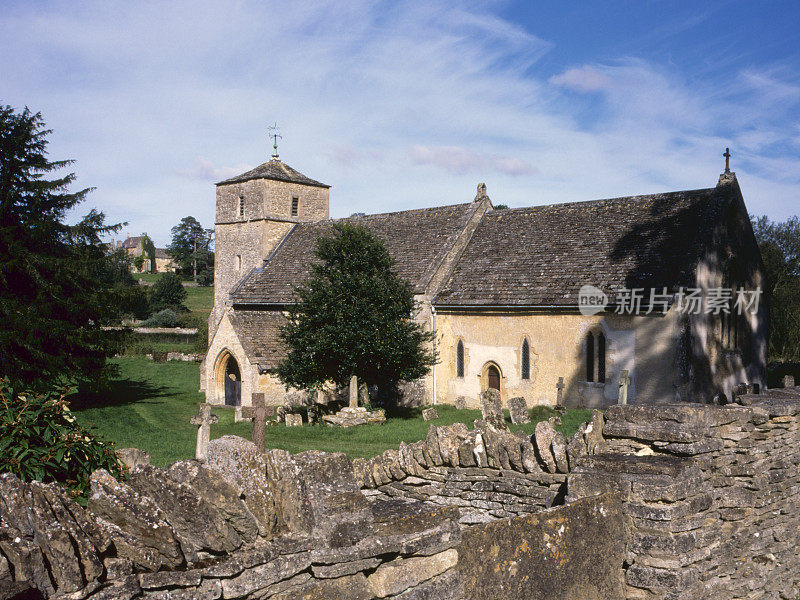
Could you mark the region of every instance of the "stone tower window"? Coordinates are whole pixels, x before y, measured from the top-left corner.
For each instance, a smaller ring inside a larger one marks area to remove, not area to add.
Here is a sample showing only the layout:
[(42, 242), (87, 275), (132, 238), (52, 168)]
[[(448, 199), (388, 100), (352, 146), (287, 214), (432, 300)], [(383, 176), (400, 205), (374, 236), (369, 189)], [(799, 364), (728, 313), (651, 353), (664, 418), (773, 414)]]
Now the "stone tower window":
[(523, 341), (521, 351), (521, 378), (524, 380), (530, 380), (530, 350), (529, 343), (526, 337)]
[(456, 357), (457, 377), (462, 378), (464, 377), (464, 347), (463, 343), (460, 339), (457, 344)]
[(298, 197), (294, 197), (292, 198), (291, 207), (291, 216), (296, 216), (298, 215), (299, 203), (299, 199)]
[(585, 354), (586, 358), (586, 382), (593, 382), (594, 380), (595, 357), (594, 346), (594, 336), (590, 331), (586, 337), (586, 350)]
[(237, 271), (241, 270), (241, 255), (236, 255), (235, 260), (235, 267)]
[(240, 194), (239, 199), (239, 203), (238, 212), (240, 217), (245, 215), (244, 214), (245, 208), (245, 203), (244, 196)]

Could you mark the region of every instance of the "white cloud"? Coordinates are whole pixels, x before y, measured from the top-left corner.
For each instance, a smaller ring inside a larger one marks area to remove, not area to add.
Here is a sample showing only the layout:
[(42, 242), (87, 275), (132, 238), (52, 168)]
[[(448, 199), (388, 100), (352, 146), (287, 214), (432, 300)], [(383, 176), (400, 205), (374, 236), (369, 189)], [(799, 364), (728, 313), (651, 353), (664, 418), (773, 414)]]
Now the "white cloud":
[[(98, 186), (88, 203), (106, 211), (113, 220), (129, 220), (131, 232), (149, 231), (160, 246), (168, 241), (169, 228), (189, 213), (209, 225), (214, 219), (214, 183), (270, 158), (266, 126), (276, 120), (282, 129), (281, 158), (301, 172), (332, 185), (331, 213), (335, 216), (471, 201), (477, 181), (486, 181), (493, 201), (514, 206), (711, 186), (724, 165), (719, 154), (729, 145), (752, 212), (769, 212), (777, 218), (797, 209), (800, 169), (795, 154), (781, 157), (776, 149), (797, 142), (798, 130), (785, 126), (794, 88), (791, 69), (763, 69), (727, 74), (728, 86), (691, 79), (668, 65), (622, 56), (612, 63), (579, 64), (553, 75), (540, 59), (555, 48), (551, 42), (493, 14), (491, 4), (438, 2), (263, 2), (250, 1), (96, 2), (75, 4), (21, 4), (0, 14), (0, 63), (5, 102), (42, 111), (52, 134), (51, 157), (74, 158), (80, 184)], [(575, 93), (583, 104), (575, 109)]]
[(612, 81), (610, 77), (593, 66), (587, 66), (569, 69), (560, 74), (552, 76), (549, 80), (550, 84), (581, 92), (590, 92), (604, 90), (608, 89), (612, 85)]
[(413, 146), (410, 151), (410, 155), (417, 164), (436, 166), (453, 174), (464, 174), (470, 172), (476, 172), (480, 174), (487, 174), (500, 173), (511, 176), (528, 175), (535, 172), (534, 167), (522, 159), (489, 154), (481, 154), (462, 147), (454, 146), (439, 146), (435, 147), (421, 146)]
[(241, 164), (237, 166), (217, 167), (209, 160), (203, 157), (197, 157), (193, 165), (187, 168), (174, 169), (175, 174), (192, 179), (197, 179), (209, 182), (217, 182), (243, 173), (252, 169), (252, 166), (245, 164)]

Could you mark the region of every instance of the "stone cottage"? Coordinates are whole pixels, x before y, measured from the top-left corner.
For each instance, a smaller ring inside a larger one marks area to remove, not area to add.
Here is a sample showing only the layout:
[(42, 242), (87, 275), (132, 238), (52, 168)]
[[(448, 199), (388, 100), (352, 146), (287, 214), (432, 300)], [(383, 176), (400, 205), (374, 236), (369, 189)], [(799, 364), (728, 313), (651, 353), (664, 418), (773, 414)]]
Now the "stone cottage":
[[(497, 388), (503, 400), (523, 395), (530, 405), (578, 405), (598, 407), (616, 403), (621, 383), (626, 386), (628, 402), (704, 401), (721, 393), (729, 397), (738, 384), (766, 385), (767, 322), (765, 301), (757, 293), (763, 286), (763, 267), (736, 175), (726, 169), (714, 188), (513, 209), (495, 209), (482, 183), (473, 201), (429, 208), (349, 217), (343, 220), (366, 228), (383, 241), (396, 262), (397, 273), (410, 282), (420, 306), (415, 318), (435, 333), (435, 348), (441, 360), (415, 388), (424, 403), (454, 403), (459, 396), (475, 407), (481, 390)], [(209, 349), (205, 359), (201, 386), (211, 404), (248, 404), (252, 392), (264, 392), (270, 403), (283, 403), (288, 392), (272, 373), (285, 352), (278, 337), (286, 306), (294, 301), (293, 289), (309, 275), (317, 238), (330, 232), (329, 186), (301, 174), (275, 157), (257, 168), (217, 184), (215, 302), (209, 325)], [(594, 304), (585, 304), (585, 290), (594, 290)]]

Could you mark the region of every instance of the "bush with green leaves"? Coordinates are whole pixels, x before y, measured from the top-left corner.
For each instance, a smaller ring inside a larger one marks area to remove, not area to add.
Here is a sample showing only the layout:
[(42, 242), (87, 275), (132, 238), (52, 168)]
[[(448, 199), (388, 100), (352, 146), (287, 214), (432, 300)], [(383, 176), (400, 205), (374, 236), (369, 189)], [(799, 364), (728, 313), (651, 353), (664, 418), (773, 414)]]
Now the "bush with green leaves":
[(64, 390), (35, 393), (29, 392), (15, 393), (6, 378), (0, 380), (0, 472), (12, 473), (25, 481), (57, 482), (66, 488), (72, 496), (79, 499), (88, 497), (90, 475), (95, 469), (103, 468), (116, 477), (121, 477), (125, 470), (114, 453), (114, 444), (96, 436), (88, 429), (80, 425), (70, 411), (66, 398), (71, 392)]
[(175, 311), (171, 309), (163, 309), (154, 314), (142, 323), (142, 326), (147, 327), (176, 327), (178, 324), (178, 317)]
[(187, 297), (187, 292), (183, 285), (180, 276), (176, 273), (165, 273), (158, 279), (152, 287), (150, 298), (150, 306), (153, 313), (169, 308), (176, 311), (186, 312), (187, 310), (183, 303)]

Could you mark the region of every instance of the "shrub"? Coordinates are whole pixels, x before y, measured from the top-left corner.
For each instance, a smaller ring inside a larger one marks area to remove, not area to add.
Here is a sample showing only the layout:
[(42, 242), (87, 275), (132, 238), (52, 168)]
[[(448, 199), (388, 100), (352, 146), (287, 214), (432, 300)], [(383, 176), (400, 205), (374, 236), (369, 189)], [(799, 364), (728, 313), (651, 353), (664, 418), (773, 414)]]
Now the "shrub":
[(142, 326), (147, 327), (176, 327), (178, 323), (178, 318), (176, 312), (171, 309), (163, 309), (153, 315), (142, 323)]
[(25, 481), (57, 482), (65, 487), (73, 497), (85, 500), (88, 496), (90, 475), (95, 469), (103, 468), (116, 477), (122, 477), (124, 469), (115, 454), (113, 444), (96, 436), (89, 430), (78, 424), (69, 409), (66, 397), (70, 391), (51, 391), (36, 394), (28, 392), (16, 394), (5, 377), (0, 382), (0, 472), (10, 472)]
[(151, 311), (157, 312), (167, 308), (183, 311), (187, 310), (182, 304), (187, 296), (187, 292), (182, 284), (180, 276), (176, 273), (164, 273), (156, 282), (153, 286), (150, 297)]

